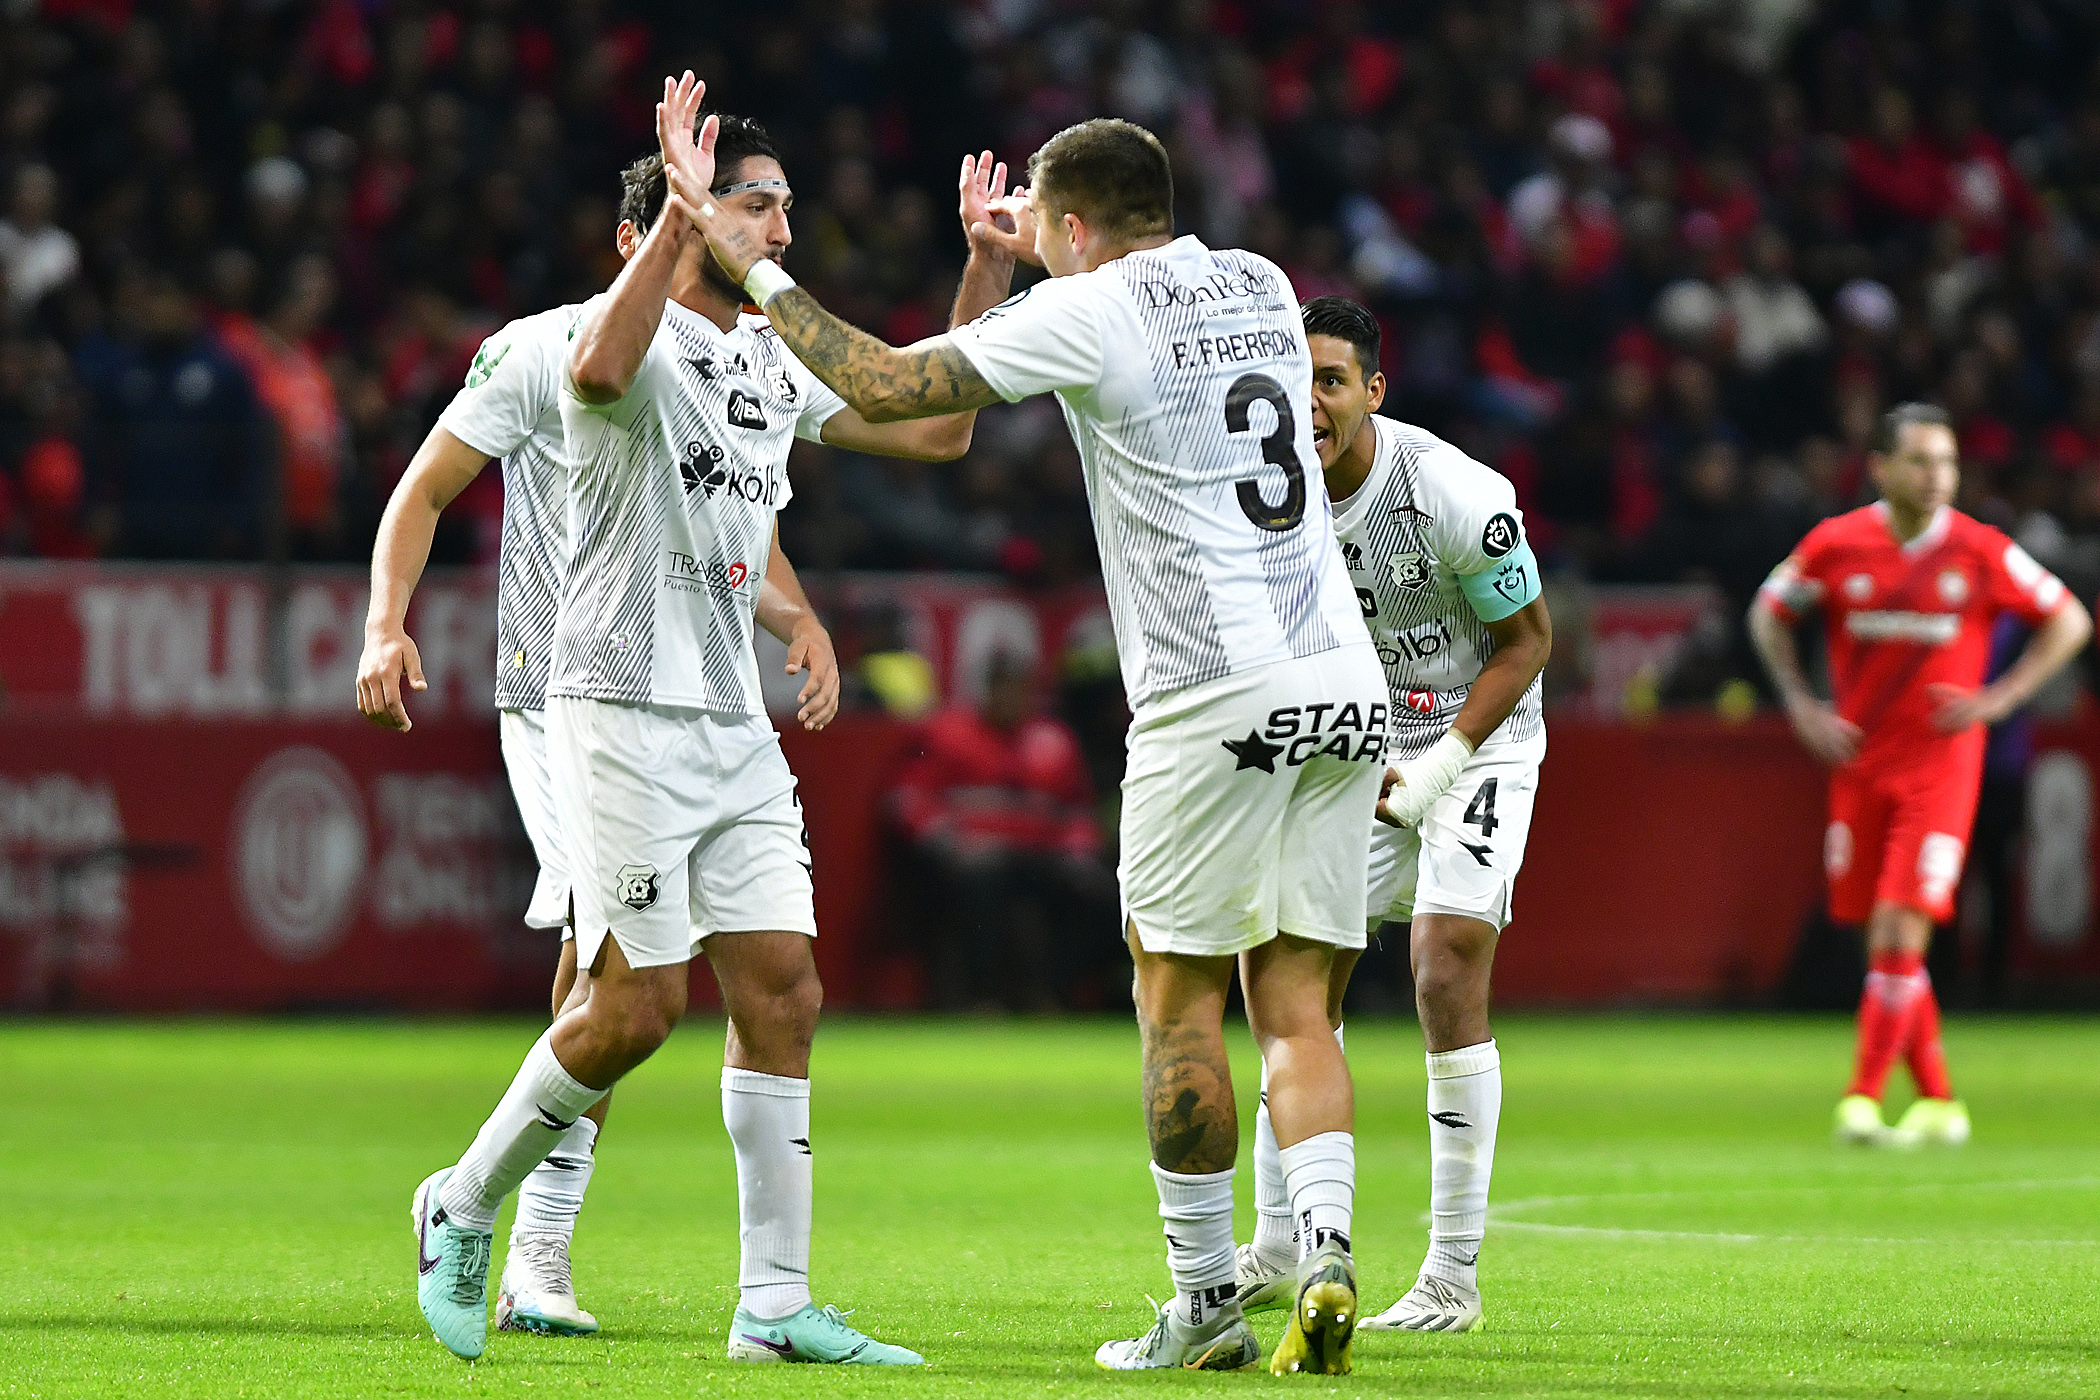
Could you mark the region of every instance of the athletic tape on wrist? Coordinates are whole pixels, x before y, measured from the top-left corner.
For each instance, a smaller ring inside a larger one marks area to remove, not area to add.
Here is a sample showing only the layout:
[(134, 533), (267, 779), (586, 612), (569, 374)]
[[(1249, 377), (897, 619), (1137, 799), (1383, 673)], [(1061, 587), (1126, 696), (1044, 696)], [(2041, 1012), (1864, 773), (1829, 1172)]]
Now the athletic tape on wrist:
[(773, 260), (762, 258), (748, 271), (743, 285), (755, 305), (763, 309), (773, 297), (797, 285), (791, 276)]

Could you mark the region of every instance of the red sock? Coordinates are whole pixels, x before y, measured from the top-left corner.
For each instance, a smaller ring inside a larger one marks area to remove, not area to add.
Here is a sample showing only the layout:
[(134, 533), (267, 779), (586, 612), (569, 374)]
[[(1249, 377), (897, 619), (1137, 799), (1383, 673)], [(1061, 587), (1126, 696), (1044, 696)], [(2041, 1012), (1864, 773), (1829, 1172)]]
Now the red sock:
[(1930, 986), (1924, 980), (1922, 954), (1886, 951), (1872, 955), (1858, 1011), (1856, 1066), (1847, 1095), (1863, 1095), (1879, 1100), (1895, 1058), (1905, 1046), (1920, 988)]
[(1924, 985), (1914, 1004), (1905, 1045), (1906, 1061), (1920, 1097), (1948, 1100), (1954, 1098), (1941, 1040), (1939, 1010), (1928, 974), (1920, 974)]

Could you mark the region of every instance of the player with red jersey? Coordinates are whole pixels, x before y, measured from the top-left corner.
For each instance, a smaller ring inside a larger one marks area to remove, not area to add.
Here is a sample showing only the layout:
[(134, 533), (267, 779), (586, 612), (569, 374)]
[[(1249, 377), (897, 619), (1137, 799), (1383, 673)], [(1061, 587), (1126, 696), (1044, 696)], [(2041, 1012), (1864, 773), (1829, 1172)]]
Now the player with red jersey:
[[(1934, 923), (1950, 918), (1979, 793), (1987, 727), (2010, 715), (2083, 646), (2092, 629), (2088, 612), (2059, 581), (2001, 532), (1951, 508), (1960, 468), (1948, 415), (1933, 405), (1905, 404), (1884, 415), (1867, 462), (1883, 499), (1818, 524), (1771, 574), (1750, 611), (1749, 626), (1802, 743), (1833, 768), (1824, 854), (1833, 919), (1866, 926), (1869, 970), (1860, 1005), (1855, 1076), (1837, 1110), (1837, 1138), (1862, 1144), (1961, 1143), (1970, 1134), (1966, 1108), (1953, 1096), (1940, 1043), (1939, 1012), (1923, 961)], [(1811, 693), (1800, 667), (1791, 627), (1817, 606), (1823, 611), (1835, 708)], [(2008, 612), (2036, 629), (2024, 652), (2001, 677), (1984, 686), (1992, 628)], [(1898, 1054), (1905, 1056), (1920, 1097), (1893, 1129), (1884, 1124), (1879, 1099)]]

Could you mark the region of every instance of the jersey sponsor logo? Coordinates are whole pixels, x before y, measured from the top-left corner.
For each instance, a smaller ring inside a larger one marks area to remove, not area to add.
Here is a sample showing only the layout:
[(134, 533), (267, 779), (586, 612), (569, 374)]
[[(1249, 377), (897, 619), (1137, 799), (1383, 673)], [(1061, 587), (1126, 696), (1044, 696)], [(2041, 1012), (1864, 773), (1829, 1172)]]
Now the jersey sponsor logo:
[(660, 893), (660, 876), (654, 865), (632, 863), (621, 866), (616, 873), (615, 896), (619, 902), (636, 911), (646, 910), (656, 903)]
[(720, 491), (750, 504), (772, 506), (777, 502), (777, 484), (769, 474), (748, 465), (739, 472), (723, 465), (726, 454), (718, 444), (687, 443), (679, 465), (681, 481), (688, 496), (697, 490), (709, 501)]
[(727, 421), (733, 426), (754, 431), (762, 431), (769, 427), (757, 400), (741, 390), (733, 389), (730, 394), (726, 414)]
[(1499, 559), (1507, 555), (1517, 547), (1521, 537), (1517, 524), (1513, 516), (1506, 512), (1498, 512), (1488, 520), (1483, 530), (1481, 548), (1489, 558)]
[(466, 376), (465, 387), (470, 389), (479, 387), (490, 379), (511, 348), (509, 341), (491, 350), (493, 342), (485, 341), (478, 350)]
[(1872, 596), (1874, 589), (1874, 580), (1870, 574), (1859, 573), (1848, 576), (1843, 585), (1843, 590), (1846, 597), (1853, 601), (1863, 601)]
[(1905, 641), (1934, 646), (1945, 645), (1955, 640), (1961, 629), (1961, 616), (1951, 613), (1926, 613), (1911, 611), (1874, 610), (1847, 613), (1844, 630), (1862, 641)]
[(1263, 271), (1217, 269), (1198, 282), (1183, 283), (1157, 278), (1139, 279), (1136, 290), (1146, 309), (1157, 309), (1168, 306), (1185, 306), (1272, 295), (1280, 290), (1277, 278)]
[(1359, 545), (1346, 541), (1341, 543), (1340, 548), (1348, 569), (1352, 571), (1361, 571), (1363, 567), (1363, 551)]
[(1393, 639), (1398, 650), (1418, 661), (1429, 660), (1449, 653), (1455, 644), (1447, 620), (1438, 619), (1407, 632), (1397, 634)]
[(1385, 752), (1388, 709), (1387, 703), (1325, 702), (1311, 705), (1278, 707), (1270, 712), (1265, 729), (1250, 732), (1250, 739), (1261, 739), (1266, 747), (1278, 747), (1285, 765), (1295, 768), (1320, 755), (1347, 761), (1379, 761)]
[(1424, 715), (1432, 714), (1436, 707), (1436, 693), (1432, 690), (1420, 688), (1411, 688), (1404, 693), (1403, 700), (1405, 707), (1416, 713)]
[(1431, 575), (1430, 568), (1421, 552), (1409, 551), (1394, 554), (1389, 563), (1390, 575), (1394, 584), (1403, 589), (1418, 590), (1429, 582)]
[(1951, 606), (1960, 606), (1968, 599), (1970, 586), (1967, 576), (1958, 569), (1949, 569), (1940, 573), (1936, 580), (1936, 588), (1941, 600)]
[(695, 556), (679, 551), (668, 551), (664, 580), (675, 589), (688, 592), (702, 590), (733, 593), (740, 591), (753, 575), (746, 561), (699, 560)]

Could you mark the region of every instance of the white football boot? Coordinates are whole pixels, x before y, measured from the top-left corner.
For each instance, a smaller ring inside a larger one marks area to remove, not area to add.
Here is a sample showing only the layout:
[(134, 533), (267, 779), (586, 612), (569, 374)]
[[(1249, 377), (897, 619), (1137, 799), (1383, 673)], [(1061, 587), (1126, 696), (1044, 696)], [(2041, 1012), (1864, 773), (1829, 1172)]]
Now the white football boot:
[(1258, 1363), (1262, 1348), (1238, 1305), (1233, 1302), (1199, 1326), (1184, 1326), (1167, 1306), (1158, 1306), (1154, 1325), (1140, 1338), (1109, 1341), (1097, 1348), (1096, 1364), (1108, 1370), (1174, 1369), (1238, 1370)]
[(1235, 1255), (1235, 1279), (1238, 1301), (1243, 1312), (1252, 1313), (1291, 1306), (1296, 1291), (1295, 1266), (1274, 1267), (1250, 1244), (1238, 1246)]
[(1386, 1331), (1465, 1332), (1479, 1329), (1484, 1325), (1480, 1295), (1477, 1289), (1468, 1289), (1435, 1276), (1422, 1275), (1405, 1295), (1382, 1314), (1364, 1319), (1359, 1325), (1363, 1330)]
[(574, 1294), (567, 1240), (551, 1234), (514, 1237), (507, 1255), (496, 1306), (497, 1329), (566, 1337), (593, 1334), (600, 1329), (596, 1318), (579, 1307)]

